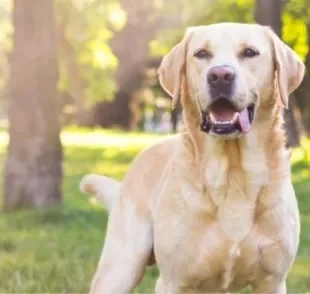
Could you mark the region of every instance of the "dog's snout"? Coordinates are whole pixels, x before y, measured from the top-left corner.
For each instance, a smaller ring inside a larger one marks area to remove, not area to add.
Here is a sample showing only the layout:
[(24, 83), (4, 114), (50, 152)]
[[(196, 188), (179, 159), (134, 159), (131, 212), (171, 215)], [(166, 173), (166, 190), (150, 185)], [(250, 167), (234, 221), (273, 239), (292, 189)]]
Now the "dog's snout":
[(210, 69), (207, 75), (207, 79), (210, 85), (227, 84), (231, 84), (235, 78), (236, 75), (233, 67), (224, 65), (226, 66), (215, 66)]
[(235, 85), (236, 73), (233, 67), (226, 65), (221, 65), (219, 66), (215, 66), (209, 69), (208, 73), (207, 74), (207, 82), (209, 86), (209, 92), (212, 100), (216, 100), (217, 98), (224, 97), (228, 99), (231, 99), (234, 91)]

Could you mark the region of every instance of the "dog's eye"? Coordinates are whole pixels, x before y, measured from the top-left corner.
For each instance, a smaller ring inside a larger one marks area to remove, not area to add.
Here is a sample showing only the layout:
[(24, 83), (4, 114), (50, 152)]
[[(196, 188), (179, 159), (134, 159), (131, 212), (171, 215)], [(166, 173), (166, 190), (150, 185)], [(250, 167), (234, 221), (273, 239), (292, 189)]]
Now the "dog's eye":
[(242, 57), (249, 58), (255, 57), (255, 56), (259, 55), (259, 52), (256, 50), (252, 48), (247, 48), (245, 49), (244, 49), (242, 53)]
[(211, 55), (209, 52), (204, 49), (202, 49), (200, 50), (195, 53), (194, 54), (195, 57), (199, 59), (205, 59), (210, 57)]

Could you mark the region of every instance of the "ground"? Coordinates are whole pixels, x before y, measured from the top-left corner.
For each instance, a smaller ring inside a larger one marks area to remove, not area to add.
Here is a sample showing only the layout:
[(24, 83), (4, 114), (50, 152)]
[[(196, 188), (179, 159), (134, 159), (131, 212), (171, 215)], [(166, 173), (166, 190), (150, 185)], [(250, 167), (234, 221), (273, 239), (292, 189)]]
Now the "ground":
[[(91, 172), (103, 173), (118, 179), (122, 178), (134, 156), (145, 146), (151, 144), (160, 135), (135, 134), (98, 130), (78, 130), (70, 129), (62, 133), (62, 138), (65, 154), (64, 169), (65, 173), (63, 186), (64, 204), (61, 208), (38, 212), (25, 211), (8, 214), (0, 213), (0, 293), (86, 293), (89, 289), (89, 284), (96, 267), (104, 239), (107, 220), (107, 212), (100, 204), (80, 193), (78, 188), (81, 177), (85, 174)], [(290, 292), (310, 292), (310, 141), (303, 138), (303, 148), (294, 149), (292, 161), (294, 186), (296, 190), (301, 213), (302, 227), (301, 242), (299, 252), (288, 279), (288, 287)], [(152, 292), (157, 274), (156, 268), (150, 268), (136, 292)], [(0, 161), (2, 170), (7, 142), (7, 134), (0, 131)]]

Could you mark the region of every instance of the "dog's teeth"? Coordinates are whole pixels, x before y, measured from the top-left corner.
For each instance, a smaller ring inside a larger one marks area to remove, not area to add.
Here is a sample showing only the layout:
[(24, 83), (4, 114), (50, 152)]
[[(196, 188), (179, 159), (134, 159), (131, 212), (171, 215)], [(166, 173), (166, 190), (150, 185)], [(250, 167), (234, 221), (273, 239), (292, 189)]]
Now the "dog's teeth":
[(238, 113), (235, 113), (233, 118), (232, 120), (220, 121), (216, 120), (215, 116), (211, 113), (210, 114), (210, 118), (212, 122), (212, 123), (220, 125), (225, 124), (234, 124), (238, 117)]
[(216, 124), (227, 124), (231, 122), (229, 121), (221, 121), (213, 120), (213, 123)]
[(232, 121), (216, 121), (216, 120), (212, 122), (215, 124), (231, 124), (234, 122)]
[(232, 120), (234, 123), (238, 118), (239, 114), (237, 111), (234, 115), (233, 119)]

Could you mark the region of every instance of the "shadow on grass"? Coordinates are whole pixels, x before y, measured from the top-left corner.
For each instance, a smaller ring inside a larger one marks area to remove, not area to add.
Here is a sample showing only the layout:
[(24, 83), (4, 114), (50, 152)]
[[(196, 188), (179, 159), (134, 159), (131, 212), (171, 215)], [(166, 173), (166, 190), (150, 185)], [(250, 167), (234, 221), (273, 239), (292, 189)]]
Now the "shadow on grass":
[[(65, 154), (63, 187), (64, 203), (62, 207), (47, 210), (39, 212), (25, 211), (7, 214), (0, 214), (0, 293), (85, 293), (89, 291), (89, 285), (97, 265), (104, 240), (108, 215), (105, 209), (99, 204), (91, 204), (88, 197), (79, 191), (79, 182), (86, 173), (102, 173), (121, 180), (127, 170), (128, 166), (136, 154), (141, 150), (142, 146), (129, 147), (125, 150), (115, 147), (103, 148), (67, 146), (64, 150)], [(157, 268), (150, 268), (138, 291), (149, 292), (153, 289)]]
[[(39, 213), (29, 212), (24, 212), (2, 215), (0, 219), (0, 231), (5, 233), (0, 235), (0, 253), (1, 267), (0, 272), (1, 278), (0, 293), (86, 293), (89, 289), (89, 285), (97, 265), (104, 240), (108, 215), (104, 209), (98, 207), (90, 210), (80, 209), (67, 209), (63, 208), (48, 210)], [(139, 288), (141, 292), (153, 289), (155, 278), (158, 274), (156, 268), (150, 268)]]
[(20, 293), (30, 292), (34, 293), (45, 292), (84, 292), (88, 291), (88, 285), (98, 260), (105, 234), (107, 218), (107, 213), (102, 209), (91, 210), (59, 208), (38, 213), (25, 211), (12, 214), (2, 214), (0, 220), (0, 254), (1, 266), (0, 273), (1, 277), (0, 292), (11, 292)]

